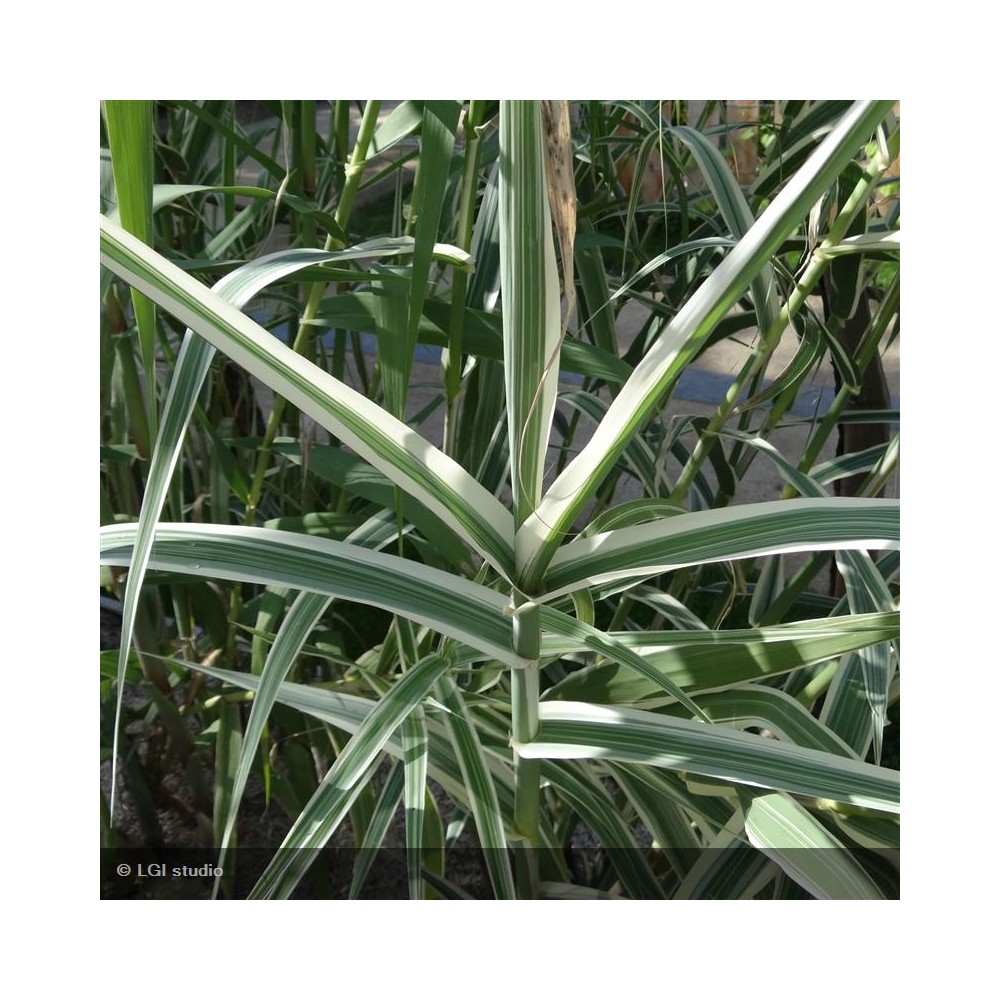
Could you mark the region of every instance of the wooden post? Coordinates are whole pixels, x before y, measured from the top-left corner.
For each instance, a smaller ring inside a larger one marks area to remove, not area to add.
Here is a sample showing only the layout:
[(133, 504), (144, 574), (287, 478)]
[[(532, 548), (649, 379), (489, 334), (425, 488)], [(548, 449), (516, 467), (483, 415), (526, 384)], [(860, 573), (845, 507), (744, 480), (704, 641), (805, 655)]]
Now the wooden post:
[(727, 105), (727, 119), (731, 128), (736, 127), (735, 134), (732, 134), (732, 146), (738, 183), (742, 186), (751, 184), (756, 177), (757, 169), (757, 142), (759, 115), (759, 100), (728, 100)]

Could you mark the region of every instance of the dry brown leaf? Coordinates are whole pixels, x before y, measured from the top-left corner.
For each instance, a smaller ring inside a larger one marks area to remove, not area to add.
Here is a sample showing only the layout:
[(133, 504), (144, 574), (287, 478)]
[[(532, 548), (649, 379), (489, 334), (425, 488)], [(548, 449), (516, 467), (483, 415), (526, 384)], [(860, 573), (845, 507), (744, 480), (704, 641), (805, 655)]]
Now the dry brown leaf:
[(576, 199), (571, 138), (569, 105), (567, 101), (542, 101), (541, 105), (546, 157), (546, 178), (549, 201), (558, 240), (562, 265), (564, 290), (567, 298), (567, 310), (564, 329), (568, 326), (575, 302), (573, 257), (576, 225)]

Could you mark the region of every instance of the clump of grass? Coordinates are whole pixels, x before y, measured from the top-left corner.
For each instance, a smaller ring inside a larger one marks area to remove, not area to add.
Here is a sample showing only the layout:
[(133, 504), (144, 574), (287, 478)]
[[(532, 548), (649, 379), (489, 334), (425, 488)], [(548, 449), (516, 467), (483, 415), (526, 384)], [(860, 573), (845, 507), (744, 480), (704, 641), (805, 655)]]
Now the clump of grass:
[[(872, 209), (879, 180), (899, 147), (891, 102), (788, 106), (749, 193), (740, 188), (714, 143), (637, 102), (587, 107), (586, 133), (559, 130), (570, 109), (527, 102), (437, 102), (366, 105), (353, 130), (346, 101), (321, 122), (313, 102), (276, 102), (274, 123), (241, 124), (227, 103), (177, 102), (161, 128), (116, 129), (117, 120), (153, 118), (153, 109), (108, 104), (111, 215), (102, 218), (102, 564), (122, 601), (124, 642), (106, 692), (120, 711), (123, 685), (137, 668), (151, 693), (151, 719), (211, 766), (210, 827), (220, 866), (233, 866), (234, 826), (249, 778), (255, 774), (290, 816), (292, 828), (250, 894), (286, 898), (306, 877), (312, 858), (348, 819), (358, 848), (377, 848), (397, 807), (404, 809), (408, 889), (412, 896), (458, 894), (447, 873), (454, 834), (427, 788), (433, 779), (476, 838), (497, 897), (715, 898), (735, 883), (720, 845), (739, 850), (742, 894), (876, 897), (895, 893), (893, 870), (859, 862), (856, 848), (898, 846), (898, 775), (880, 759), (887, 710), (898, 698), (898, 502), (877, 496), (898, 455), (893, 441), (819, 465), (819, 444), (840, 416), (817, 424), (801, 455), (785, 456), (769, 444), (815, 363), (832, 355), (849, 386), (895, 324), (889, 306), (867, 319), (853, 348), (838, 336), (854, 311), (809, 317), (807, 294), (833, 275), (846, 303), (874, 293), (880, 259), (898, 252), (898, 230)], [(755, 326), (761, 337), (711, 417), (673, 421), (664, 412), (681, 374), (712, 341)], [(611, 151), (624, 113), (673, 181), (656, 213), (622, 199)], [(212, 362), (216, 350), (275, 395), (262, 428), (239, 426), (233, 392)], [(409, 420), (412, 363), (419, 343), (445, 347), (439, 398)], [(741, 479), (759, 461), (773, 462), (790, 486), (787, 500), (733, 505)], [(846, 592), (803, 618), (807, 589), (834, 550)], [(568, 866), (565, 852), (582, 822), (603, 852), (588, 876)], [(265, 293), (293, 325), (288, 346), (246, 315)], [(799, 333), (796, 362), (769, 388), (762, 375), (779, 340)], [(620, 346), (617, 314), (628, 300), (648, 315), (632, 345)], [(382, 172), (393, 181), (391, 195), (358, 213), (363, 178)], [(264, 254), (278, 204), (288, 219), (289, 248)], [(117, 717), (104, 751), (118, 770), (129, 757)], [(448, 413), (442, 435), (428, 439), (423, 419), (441, 403)], [(830, 496), (829, 484), (862, 473), (858, 496)], [(804, 568), (785, 576), (784, 554), (812, 552)], [(697, 169), (705, 191), (693, 200), (683, 179)], [(592, 437), (582, 436), (581, 414), (597, 423)], [(364, 354), (362, 335), (375, 337), (375, 357)]]

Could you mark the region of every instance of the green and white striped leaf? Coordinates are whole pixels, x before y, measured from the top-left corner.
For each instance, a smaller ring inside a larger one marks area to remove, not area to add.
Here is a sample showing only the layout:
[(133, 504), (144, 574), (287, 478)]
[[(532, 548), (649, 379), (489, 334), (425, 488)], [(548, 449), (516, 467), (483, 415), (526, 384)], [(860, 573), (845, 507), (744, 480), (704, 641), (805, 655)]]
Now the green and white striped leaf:
[[(843, 578), (849, 605), (854, 613), (894, 608), (896, 603), (885, 582), (868, 553), (837, 552), (837, 564)], [(858, 652), (867, 699), (872, 712), (872, 730), (876, 761), (880, 761), (890, 685), (895, 670), (891, 643), (883, 642)]]
[(404, 720), (402, 728), (402, 742), (404, 754), (404, 787), (405, 833), (407, 864), (407, 876), (410, 899), (423, 899), (421, 866), (425, 809), (425, 799), (427, 792), (428, 742), (423, 709), (418, 705)]
[[(122, 639), (120, 656), (122, 663), (131, 643), (138, 596), (140, 592), (157, 519), (163, 506), (180, 453), (187, 427), (216, 349), (208, 340), (196, 335), (189, 329), (186, 333), (179, 353), (158, 430), (139, 517), (136, 550), (123, 601)], [(343, 250), (329, 253), (311, 250), (282, 251), (251, 262), (222, 278), (212, 289), (220, 297), (240, 310), (265, 287), (306, 267), (320, 262), (337, 261), (392, 255), (412, 250), (412, 241), (377, 239)], [(116, 721), (112, 763), (113, 777), (117, 766), (117, 725)], [(119, 681), (116, 720), (120, 717), (123, 687)]]
[(733, 407), (733, 414), (746, 412), (762, 405), (801, 384), (809, 372), (815, 368), (823, 355), (824, 343), (821, 333), (811, 315), (805, 316), (805, 328), (794, 356), (788, 364), (770, 383), (766, 388)]
[[(275, 198), (275, 192), (270, 189), (243, 185), (162, 184), (152, 185), (152, 210), (154, 214), (160, 209), (184, 197), (208, 192), (238, 195), (251, 198), (270, 199)], [(108, 219), (121, 226), (120, 210), (116, 207), (106, 213)], [(126, 226), (127, 231), (132, 231)]]
[(377, 405), (302, 358), (198, 282), (101, 217), (102, 263), (121, 277), (137, 287), (242, 366), (342, 440), (387, 475), (406, 492), (412, 493), (505, 575), (513, 572), (512, 542), (514, 526), (508, 511), (460, 466)]
[[(880, 642), (846, 658), (839, 672), (842, 676), (831, 690), (823, 709), (824, 720), (830, 720), (831, 729), (841, 734), (852, 747), (863, 753), (871, 736), (875, 739), (876, 760), (880, 759), (888, 692), (893, 673), (891, 645), (887, 642)], [(850, 607), (854, 614), (895, 610), (896, 604), (884, 580), (867, 551), (872, 546), (860, 546), (858, 551), (838, 551), (836, 557), (844, 582)], [(776, 466), (782, 477), (805, 497), (822, 498), (828, 494), (820, 483), (820, 475), (825, 482), (837, 468), (821, 467), (811, 476), (794, 467), (767, 441), (753, 435), (736, 432), (726, 432), (765, 454)], [(870, 727), (858, 715), (856, 679), (858, 665), (872, 717)]]
[(709, 630), (709, 626), (677, 598), (652, 586), (640, 585), (630, 590), (630, 596), (638, 603), (647, 605), (661, 615), (678, 630)]
[(900, 232), (897, 230), (888, 232), (872, 232), (846, 238), (838, 244), (823, 248), (821, 252), (823, 256), (830, 257), (878, 251), (885, 253), (899, 253), (901, 248), (900, 241)]
[(415, 241), (403, 351), (400, 352), (400, 373), (403, 377), (404, 389), (408, 384), (427, 287), (433, 250), (438, 232), (462, 103), (454, 101), (428, 101), (424, 103), (420, 142), (420, 154), (412, 206), (416, 219), (414, 230)]
[[(114, 775), (117, 764), (118, 721), (121, 711), (123, 664), (132, 640), (136, 609), (158, 518), (163, 507), (180, 454), (187, 427), (215, 352), (213, 344), (188, 329), (180, 349), (161, 417), (139, 516), (135, 551), (123, 598), (122, 640), (120, 647), (119, 679), (112, 770)], [(266, 286), (316, 260), (315, 253), (289, 250), (252, 262), (222, 278), (212, 290), (239, 310)], [(345, 252), (348, 258), (366, 254), (369, 248), (378, 253), (385, 248), (376, 245), (359, 252), (357, 247)]]
[(543, 881), (539, 885), (539, 898), (546, 900), (616, 900), (620, 898), (611, 894), (587, 886), (583, 886), (570, 883), (560, 883)]
[(404, 770), (402, 762), (396, 760), (387, 777), (361, 845), (355, 857), (351, 886), (349, 892), (349, 899), (358, 899), (378, 850), (384, 839), (404, 792)]
[(685, 304), (635, 370), (592, 439), (550, 487), (534, 514), (517, 531), (523, 538), (514, 544), (526, 554), (521, 583), (529, 594), (537, 590), (544, 573), (563, 536), (633, 436), (659, 402), (663, 392), (777, 250), (868, 139), (888, 109), (890, 102), (858, 102), (849, 110), (807, 162), (783, 188), (736, 247)]
[(894, 471), (898, 464), (898, 450), (900, 437), (897, 433), (888, 441), (854, 453), (839, 456), (829, 461), (816, 464), (811, 473), (817, 482), (827, 484), (852, 475), (863, 472), (871, 473), (869, 480), (873, 477), (881, 480), (873, 490), (863, 486), (857, 495), (867, 496), (878, 495), (876, 491), (884, 486), (884, 477)]
[[(709, 138), (696, 130), (685, 126), (677, 126), (670, 129), (670, 133), (678, 137), (690, 149), (699, 168), (719, 207), (720, 212), (731, 234), (738, 239), (742, 238), (754, 224), (754, 216), (738, 183), (720, 150)], [(769, 330), (779, 311), (772, 269), (767, 265), (751, 283), (758, 326), (760, 330)]]
[[(769, 148), (766, 163), (762, 165), (751, 190), (754, 197), (760, 199), (771, 198), (791, 174), (805, 162), (812, 150), (826, 137), (837, 122), (851, 106), (851, 101), (818, 101), (800, 115), (798, 109), (786, 119), (776, 141)], [(806, 102), (785, 102), (799, 106)]]
[(717, 249), (729, 249), (735, 246), (737, 241), (731, 238), (716, 236), (687, 241), (671, 248), (656, 255), (616, 289), (607, 299), (608, 305), (629, 292), (637, 284), (645, 278), (659, 270), (666, 264), (679, 257), (698, 251)]
[(552, 633), (581, 642), (586, 648), (606, 656), (638, 673), (648, 681), (664, 691), (683, 705), (696, 717), (708, 721), (699, 708), (668, 675), (655, 669), (641, 656), (609, 634), (596, 629), (584, 622), (570, 617), (550, 607), (540, 607), (541, 625), (545, 632)]
[[(305, 592), (296, 598), (276, 636), (260, 677), (260, 685), (252, 706), (232, 787), (231, 797), (218, 845), (220, 849), (219, 867), (223, 866), (226, 853), (234, 830), (239, 808), (259, 744), (281, 685), (287, 676), (308, 636), (332, 600), (327, 595)], [(214, 890), (218, 893), (219, 881), (217, 877)]]
[(771, 788), (899, 813), (899, 774), (859, 761), (716, 726), (629, 709), (565, 702), (543, 702), (539, 707), (540, 730), (536, 739), (529, 744), (512, 744), (520, 756), (547, 759), (602, 759), (649, 764), (741, 784)]
[(534, 101), (501, 101), (500, 126), (500, 249), (505, 375), (515, 526), (524, 522), (541, 497), (542, 479), (558, 379), (558, 355), (560, 343), (560, 305), (558, 280), (545, 175), (543, 138), (539, 104)]
[(820, 715), (820, 721), (850, 745), (860, 757), (866, 755), (872, 743), (875, 717), (867, 694), (862, 660), (856, 652), (843, 656), (827, 691)]
[[(832, 730), (842, 734), (855, 749), (862, 753), (873, 736), (875, 742), (876, 760), (880, 760), (888, 692), (894, 671), (891, 647), (887, 641), (864, 649), (856, 655), (846, 658), (840, 670), (841, 678), (833, 687), (824, 705), (824, 718), (830, 720)], [(861, 546), (859, 551), (838, 551), (836, 557), (852, 612), (859, 613), (894, 610), (896, 604), (886, 584), (867, 551), (870, 546)], [(776, 466), (783, 479), (805, 497), (822, 498), (828, 495), (821, 483), (835, 478), (842, 468), (852, 466), (844, 460), (818, 467), (811, 476), (794, 467), (767, 441), (754, 435), (737, 432), (725, 432), (765, 454)], [(861, 677), (872, 717), (870, 727), (858, 716), (855, 682), (859, 664)], [(869, 461), (864, 452), (855, 457), (863, 462)]]
[(574, 540), (559, 551), (544, 578), (544, 594), (536, 599), (546, 601), (584, 586), (627, 580), (634, 582), (687, 565), (742, 559), (784, 552), (850, 549), (890, 549), (899, 547), (899, 502), (894, 500), (846, 498), (806, 498), (795, 500), (766, 502), (729, 508), (694, 512)]
[[(301, 442), (285, 439), (275, 439), (274, 450), (296, 465), (305, 466), (307, 462), (309, 473), (343, 488), (351, 495), (365, 499), (394, 512), (396, 504), (395, 488), (389, 479), (364, 460), (340, 447), (314, 444), (304, 451)], [(404, 494), (402, 498), (403, 517), (417, 529), (446, 561), (457, 567), (467, 566), (470, 562), (468, 549), (447, 526), (415, 499)]]
[(347, 813), (358, 791), (367, 782), (367, 773), (375, 765), (384, 745), (412, 711), (420, 705), (435, 683), (449, 669), (449, 660), (433, 654), (423, 659), (406, 672), (376, 705), (344, 749), (285, 838), (277, 855), (265, 871), (251, 893), (249, 898), (288, 898), (314, 859), (314, 851), (325, 845)]
[(858, 844), (863, 848), (873, 850), (898, 852), (900, 848), (900, 822), (898, 817), (888, 817), (883, 814), (866, 813), (857, 815), (843, 815), (836, 811), (831, 811), (829, 815), (850, 840)]
[(749, 842), (778, 864), (787, 874), (817, 899), (884, 899), (883, 894), (842, 843), (790, 796), (778, 793), (755, 795), (746, 811), (745, 828)]
[[(899, 636), (899, 612), (817, 619), (764, 628), (712, 631), (702, 629), (661, 632), (610, 632), (617, 643), (639, 652), (649, 667), (665, 675), (690, 694), (772, 677), (883, 641), (891, 641)], [(661, 686), (613, 662), (590, 665), (572, 674), (546, 692), (546, 698), (613, 704), (635, 705), (641, 701), (647, 709), (666, 702)], [(543, 638), (542, 655), (548, 657), (583, 651), (584, 645), (549, 634)]]
[[(650, 447), (641, 435), (637, 435), (623, 450), (623, 458), (642, 484), (645, 491), (654, 496), (663, 491), (664, 482), (662, 472)], [(584, 413), (599, 426), (605, 417), (609, 404), (591, 393), (575, 390), (567, 390), (559, 394), (560, 402)]]
[[(802, 704), (783, 691), (760, 685), (742, 685), (700, 695), (697, 699), (698, 706), (713, 724), (730, 726), (744, 730), (752, 728), (765, 730), (783, 740), (797, 745), (857, 759), (858, 755), (842, 740), (816, 720)], [(682, 717), (680, 706), (670, 705), (660, 710), (673, 716)]]
[(630, 778), (646, 786), (656, 801), (671, 801), (696, 825), (699, 844), (704, 842), (723, 828), (730, 819), (732, 810), (724, 797), (693, 793), (682, 776), (664, 769), (633, 763), (604, 763), (611, 774), (627, 773)]
[(644, 825), (654, 838), (654, 845), (666, 853), (673, 867), (683, 875), (690, 869), (690, 853), (701, 847), (700, 839), (693, 829), (690, 819), (674, 800), (660, 794), (626, 765), (609, 765), (610, 772), (642, 820)]
[(668, 499), (657, 497), (644, 497), (634, 500), (626, 501), (602, 512), (593, 519), (581, 533), (585, 537), (603, 533), (618, 528), (628, 527), (656, 520), (661, 517), (678, 515), (688, 513), (685, 507)]
[(752, 848), (743, 837), (743, 818), (741, 810), (735, 810), (725, 826), (712, 838), (707, 848), (690, 869), (672, 898), (679, 900), (698, 899), (752, 899), (777, 875), (778, 869), (766, 856)]
[(635, 899), (664, 899), (665, 894), (639, 847), (634, 832), (625, 821), (619, 808), (611, 798), (597, 774), (575, 762), (547, 761), (542, 766), (542, 775), (572, 806), (601, 842), (629, 895)]
[[(321, 687), (285, 682), (279, 688), (277, 702), (350, 733), (357, 733), (376, 705), (375, 701), (355, 695), (331, 691)], [(430, 725), (428, 729), (430, 740), (429, 772), (457, 801), (464, 802), (466, 793), (460, 769), (454, 759), (446, 736), (440, 731), (442, 727)], [(257, 692), (260, 687), (260, 677), (173, 658), (169, 661), (182, 669), (194, 671), (227, 683), (239, 690)], [(403, 761), (404, 751), (397, 732), (386, 742), (383, 749), (399, 761)], [(511, 806), (512, 796), (508, 788), (498, 784), (502, 807), (506, 809)]]
[[(322, 538), (263, 529), (207, 524), (178, 525), (165, 523), (158, 525), (149, 563), (150, 567), (212, 578), (233, 579), (292, 588), (375, 605), (449, 635), (510, 666), (519, 662), (510, 648), (510, 618), (504, 612), (508, 602), (500, 594), (450, 574), (396, 556)], [(101, 528), (101, 565), (129, 565), (136, 536), (136, 525), (122, 524)]]
[(444, 721), (460, 768), (470, 807), (473, 814), (495, 895), (500, 899), (514, 899), (517, 895), (507, 850), (504, 816), (500, 808), (496, 785), (491, 776), (476, 727), (460, 692), (451, 677), (443, 675), (438, 682), (434, 693), (446, 711)]

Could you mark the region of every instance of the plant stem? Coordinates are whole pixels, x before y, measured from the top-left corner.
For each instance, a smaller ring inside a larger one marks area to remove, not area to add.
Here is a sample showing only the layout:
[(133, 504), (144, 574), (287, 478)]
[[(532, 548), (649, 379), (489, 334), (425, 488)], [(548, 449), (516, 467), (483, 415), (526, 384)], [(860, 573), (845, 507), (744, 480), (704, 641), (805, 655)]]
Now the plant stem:
[[(444, 425), (443, 451), (452, 457), (455, 453), (456, 429), (455, 420), (462, 368), (462, 352), (468, 275), (465, 270), (457, 269), (453, 280), (451, 319), (449, 330), (449, 343), (442, 353), (447, 401)], [(464, 124), (465, 144), (465, 156), (456, 244), (467, 251), (471, 248), (477, 190), (478, 156), (480, 137), (478, 130), (484, 110), (484, 102), (472, 100), (469, 104)]]
[(343, 100), (339, 100), (334, 103), (333, 124), (332, 128), (335, 150), (335, 156), (339, 159), (346, 160), (348, 154), (349, 128), (350, 102)]
[(758, 628), (779, 623), (793, 606), (798, 598), (806, 589), (819, 572), (829, 564), (829, 553), (824, 552), (815, 555), (793, 575), (780, 594), (761, 617), (758, 623)]
[(812, 707), (816, 701), (830, 686), (839, 668), (839, 660), (835, 660), (824, 668), (796, 695), (796, 699), (808, 708)]
[(829, 266), (831, 258), (823, 252), (841, 241), (855, 215), (862, 210), (882, 175), (888, 167), (899, 148), (899, 129), (891, 136), (889, 155), (879, 154), (874, 157), (831, 226), (827, 236), (812, 254), (806, 269), (786, 303), (770, 328), (765, 332), (757, 349), (746, 362), (698, 441), (671, 494), (671, 499), (680, 503), (686, 495), (696, 474), (705, 460), (715, 440), (715, 436), (729, 417), (745, 383), (759, 370), (764, 368), (791, 319), (802, 306)]
[[(368, 150), (377, 122), (381, 101), (369, 101), (366, 106), (351, 159), (346, 169), (346, 180), (335, 218), (341, 230), (345, 229), (366, 161)], [(285, 403), (284, 398), (276, 394), (259, 454), (246, 511), (245, 524), (251, 526), (254, 522), (275, 438), (280, 427)], [(312, 287), (302, 314), (292, 349), (301, 354), (309, 343), (313, 333), (312, 321), (316, 316), (326, 285), (317, 281)], [(324, 248), (327, 252), (338, 249), (340, 242), (332, 235), (327, 237)]]
[[(512, 729), (515, 742), (528, 743), (536, 738), (538, 731), (539, 674), (538, 661), (540, 653), (541, 628), (538, 606), (528, 601), (515, 606), (512, 631), (513, 650), (526, 661), (525, 665), (511, 670)], [(520, 758), (515, 751), (515, 795), (514, 818), (515, 828), (521, 839), (515, 852), (516, 874), (519, 898), (537, 898), (539, 883), (537, 860), (539, 841), (539, 805), (541, 782), (541, 760)]]
[[(870, 363), (879, 343), (891, 320), (899, 309), (900, 295), (898, 278), (887, 293), (860, 346), (857, 359), (859, 371), (863, 372)], [(802, 459), (798, 467), (799, 471), (809, 472), (823, 447), (839, 421), (841, 414), (851, 395), (850, 386), (842, 385), (831, 404), (819, 427), (810, 439)], [(791, 499), (798, 495), (796, 490), (788, 484), (782, 494), (782, 499)]]
[[(126, 318), (115, 289), (112, 285), (105, 296), (106, 334), (102, 334), (105, 341), (101, 348), (113, 347), (119, 365), (126, 402), (126, 407), (133, 437), (140, 457), (147, 458), (151, 455), (150, 425), (147, 418), (147, 411), (133, 351), (132, 339), (126, 335)], [(151, 383), (147, 388), (151, 393), (156, 390)]]

